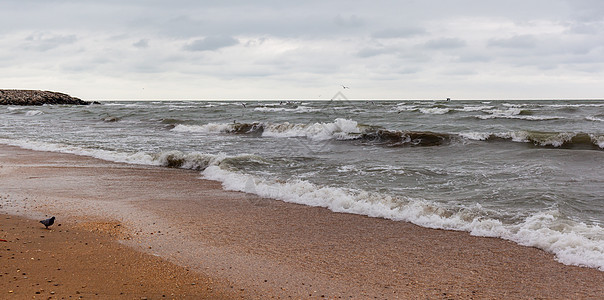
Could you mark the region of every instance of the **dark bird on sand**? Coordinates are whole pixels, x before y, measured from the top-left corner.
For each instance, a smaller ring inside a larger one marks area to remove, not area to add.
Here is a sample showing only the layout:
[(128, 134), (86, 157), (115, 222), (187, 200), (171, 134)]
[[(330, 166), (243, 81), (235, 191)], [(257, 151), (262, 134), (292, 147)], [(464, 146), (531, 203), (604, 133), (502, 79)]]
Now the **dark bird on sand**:
[(54, 224), (55, 218), (54, 216), (52, 217), (51, 218), (40, 221), (44, 226), (45, 224), (46, 229), (48, 229), (48, 227)]

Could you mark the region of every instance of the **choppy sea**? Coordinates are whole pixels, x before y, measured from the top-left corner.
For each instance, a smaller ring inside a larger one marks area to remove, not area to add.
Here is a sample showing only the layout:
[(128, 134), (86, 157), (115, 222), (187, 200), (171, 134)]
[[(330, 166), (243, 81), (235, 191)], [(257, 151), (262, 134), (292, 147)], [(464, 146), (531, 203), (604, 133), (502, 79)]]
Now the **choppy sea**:
[(349, 101), (341, 94), (340, 100), (324, 101), (169, 101), (103, 102), (99, 105), (82, 106), (0, 107), (0, 143), (38, 150), (64, 152), (95, 157), (111, 161), (200, 170), (201, 177), (222, 182), (225, 189), (248, 192), (280, 201), (325, 207), (331, 210), (410, 222), (426, 227), (466, 231), (479, 236), (497, 237), (554, 253), (561, 263), (590, 267), (604, 271), (604, 100), (448, 101)]

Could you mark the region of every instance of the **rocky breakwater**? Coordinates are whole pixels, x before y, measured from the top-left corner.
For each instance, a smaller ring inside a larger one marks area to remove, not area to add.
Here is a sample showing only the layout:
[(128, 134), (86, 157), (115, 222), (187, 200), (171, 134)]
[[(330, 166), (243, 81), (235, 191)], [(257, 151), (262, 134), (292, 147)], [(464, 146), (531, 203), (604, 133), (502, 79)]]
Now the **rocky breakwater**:
[(33, 105), (56, 104), (85, 105), (91, 104), (91, 102), (84, 101), (78, 98), (72, 97), (66, 94), (57, 92), (33, 90), (0, 90), (0, 105)]

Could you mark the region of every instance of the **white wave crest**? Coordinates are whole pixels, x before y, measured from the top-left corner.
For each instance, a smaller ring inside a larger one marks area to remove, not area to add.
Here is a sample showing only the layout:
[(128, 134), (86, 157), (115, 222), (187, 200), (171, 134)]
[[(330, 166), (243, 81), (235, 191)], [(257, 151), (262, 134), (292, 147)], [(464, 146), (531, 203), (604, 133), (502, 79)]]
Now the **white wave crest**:
[(574, 108), (581, 107), (604, 107), (604, 104), (598, 103), (593, 103), (589, 104), (556, 104), (544, 105), (548, 107), (559, 108), (563, 108), (570, 107)]
[(432, 114), (439, 115), (448, 113), (451, 109), (447, 108), (441, 108), (435, 107), (437, 108), (420, 108), (420, 112), (426, 114)]
[(266, 112), (286, 112), (303, 113), (320, 111), (320, 109), (308, 107), (306, 106), (299, 106), (294, 108), (290, 107), (278, 107), (270, 106), (266, 105), (268, 106), (254, 108), (255, 111)]
[(483, 120), (500, 118), (501, 119), (515, 119), (536, 121), (547, 120), (565, 119), (563, 117), (555, 116), (538, 116), (522, 114), (523, 110), (522, 110), (520, 105), (516, 106), (517, 105), (508, 105), (509, 109), (498, 109), (484, 110), (482, 111), (490, 114), (488, 115), (479, 115), (475, 117)]
[(525, 131), (512, 131), (514, 132), (496, 133), (495, 136), (506, 139), (510, 139), (516, 142), (532, 142), (537, 144), (541, 146), (550, 146), (559, 147), (566, 143), (571, 141), (576, 134), (574, 133), (569, 133), (565, 132), (553, 134), (541, 133), (537, 133)]
[(260, 161), (261, 159), (253, 155), (243, 154), (235, 156), (229, 156), (223, 153), (216, 154), (212, 154), (197, 152), (183, 152), (174, 150), (151, 154), (144, 152), (129, 153), (98, 149), (92, 149), (84, 147), (64, 144), (60, 143), (51, 143), (35, 141), (21, 140), (0, 139), (0, 144), (10, 145), (32, 150), (65, 153), (91, 157), (114, 162), (142, 165), (149, 165), (169, 167), (175, 167), (184, 169), (203, 170), (212, 165), (219, 165), (225, 161), (241, 159)]
[(25, 113), (26, 116), (34, 116), (43, 114), (43, 112), (38, 110), (30, 110)]
[[(350, 139), (355, 138), (355, 134), (361, 133), (361, 129), (356, 121), (339, 118), (333, 122), (305, 124), (298, 124), (286, 122), (282, 123), (258, 123), (258, 126), (263, 126), (262, 137), (269, 137), (288, 138), (293, 137), (303, 137), (314, 140), (345, 139)], [(190, 125), (178, 124), (171, 131), (180, 132), (218, 133), (225, 133), (234, 132), (240, 124), (222, 123), (210, 123), (203, 125)]]
[(476, 116), (477, 118), (486, 120), (487, 119), (494, 119), (498, 118), (505, 119), (518, 119), (523, 120), (538, 121), (555, 120), (560, 119), (564, 119), (564, 117), (552, 116), (542, 116), (522, 115), (483, 115), (479, 116)]
[(472, 106), (466, 106), (457, 110), (459, 111), (470, 112), (478, 111), (489, 110), (493, 109), (493, 106), (485, 105), (480, 106), (476, 106), (470, 105)]
[(209, 123), (204, 125), (189, 125), (179, 124), (174, 127), (171, 131), (180, 132), (188, 132), (209, 133), (224, 133), (229, 131), (233, 129), (232, 124), (224, 123)]
[(184, 153), (180, 151), (174, 150), (160, 153), (154, 157), (154, 161), (163, 166), (182, 168), (184, 169), (203, 170), (211, 165), (217, 165), (227, 157), (225, 154), (220, 154), (216, 155), (198, 152)]
[(414, 111), (418, 110), (418, 109), (417, 105), (410, 105), (406, 103), (399, 103), (393, 110), (398, 112), (409, 111)]
[(588, 116), (584, 118), (589, 121), (600, 122), (604, 122), (604, 118), (600, 118), (595, 116)]
[(7, 110), (11, 111), (22, 110), (27, 109), (27, 106), (7, 106)]
[(274, 124), (270, 124), (266, 126), (262, 136), (271, 137), (305, 137), (309, 139), (316, 140), (343, 139), (349, 139), (354, 138), (354, 134), (360, 133), (360, 129), (357, 122), (347, 119), (337, 118), (334, 122), (324, 123), (302, 124), (292, 124), (288, 123)]
[(587, 225), (583, 223), (562, 219), (558, 211), (553, 209), (553, 211), (537, 213), (529, 217), (521, 224), (513, 226), (509, 234), (501, 237), (517, 242), (522, 245), (530, 246), (539, 248), (555, 254), (558, 261), (564, 264), (583, 266), (594, 268), (604, 271), (604, 240), (602, 236), (603, 228), (596, 225)]
[(263, 197), (312, 206), (324, 207), (336, 212), (350, 213), (410, 222), (424, 227), (465, 231), (477, 236), (498, 237), (514, 241), (522, 245), (537, 247), (555, 254), (558, 261), (565, 264), (591, 267), (604, 271), (604, 243), (603, 228), (596, 225), (588, 225), (563, 219), (554, 212), (544, 212), (531, 215), (519, 224), (504, 224), (500, 221), (486, 216), (496, 213), (484, 208), (480, 204), (470, 207), (451, 209), (441, 204), (421, 199), (395, 197), (377, 193), (333, 187), (319, 186), (303, 180), (285, 181), (271, 181), (251, 176), (228, 171), (216, 166), (211, 166), (201, 173), (206, 179), (220, 181), (225, 189), (251, 193)]
[(462, 137), (470, 140), (474, 140), (483, 141), (488, 139), (491, 135), (491, 133), (479, 132), (463, 132), (459, 134)]
[(604, 149), (604, 135), (599, 135), (591, 134), (589, 135), (594, 144), (598, 146), (600, 148)]
[(152, 156), (144, 152), (129, 153), (125, 153), (99, 149), (93, 149), (77, 146), (59, 143), (52, 143), (36, 141), (4, 139), (0, 139), (0, 143), (8, 145), (17, 146), (26, 149), (41, 151), (56, 152), (73, 154), (83, 156), (87, 156), (109, 161), (133, 164), (146, 165), (157, 165)]

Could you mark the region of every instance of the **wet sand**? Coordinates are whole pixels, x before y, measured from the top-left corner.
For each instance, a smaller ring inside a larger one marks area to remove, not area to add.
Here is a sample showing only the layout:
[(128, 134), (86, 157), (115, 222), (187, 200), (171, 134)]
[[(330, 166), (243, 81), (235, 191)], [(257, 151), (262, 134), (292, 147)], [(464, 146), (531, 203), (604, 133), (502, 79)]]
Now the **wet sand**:
[[(207, 286), (223, 293), (232, 292), (245, 298), (377, 298), (381, 299), (436, 298), (499, 299), (522, 298), (573, 299), (604, 299), (604, 271), (557, 263), (552, 255), (535, 248), (525, 247), (504, 240), (471, 236), (467, 233), (422, 228), (412, 224), (356, 215), (330, 212), (326, 209), (286, 203), (237, 192), (223, 191), (219, 183), (199, 179), (199, 172), (192, 171), (113, 163), (75, 155), (30, 151), (8, 146), (0, 146), (0, 201), (2, 212), (40, 219), (52, 214), (65, 225), (116, 241), (120, 241), (120, 245), (162, 258), (165, 263), (171, 263), (217, 284)], [(120, 234), (112, 234), (112, 228), (105, 224), (120, 224)], [(78, 262), (84, 275), (91, 272), (84, 261)], [(3, 288), (9, 279), (3, 276), (0, 280)], [(55, 241), (69, 240), (68, 235)], [(72, 251), (58, 246), (58, 251)]]
[(101, 234), (90, 229), (97, 227), (111, 229), (114, 234), (119, 234), (119, 223), (89, 222), (76, 226), (58, 223), (46, 230), (38, 221), (19, 217), (0, 214), (0, 239), (5, 240), (0, 242), (0, 299), (63, 299), (74, 298), (113, 299), (117, 298), (130, 299), (229, 299), (242, 297), (240, 292), (227, 288), (226, 282), (215, 282), (211, 277), (196, 273), (166, 261), (158, 257), (140, 252), (118, 243), (109, 234)]

